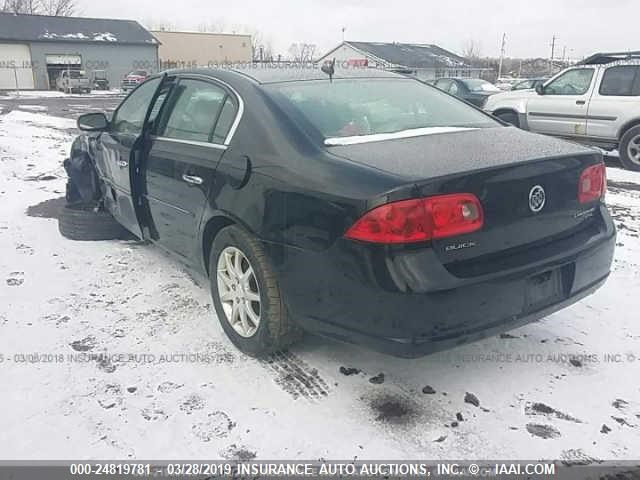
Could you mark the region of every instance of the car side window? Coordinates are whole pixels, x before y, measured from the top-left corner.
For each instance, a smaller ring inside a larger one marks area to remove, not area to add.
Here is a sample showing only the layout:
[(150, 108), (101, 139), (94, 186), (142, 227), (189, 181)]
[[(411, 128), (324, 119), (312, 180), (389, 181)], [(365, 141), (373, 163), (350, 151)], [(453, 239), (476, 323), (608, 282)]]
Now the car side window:
[(226, 93), (222, 88), (205, 81), (186, 79), (182, 79), (174, 89), (172, 101), (173, 106), (160, 133), (161, 136), (176, 139), (210, 142), (212, 137), (215, 124), (226, 97)]
[(230, 96), (227, 96), (219, 116), (214, 132), (212, 140), (214, 143), (223, 144), (228, 134), (235, 119), (237, 110), (235, 103)]
[(452, 81), (448, 91), (450, 94), (455, 95), (458, 93), (459, 89), (458, 85), (456, 81)]
[(639, 91), (634, 91), (634, 84), (636, 77), (640, 75), (640, 67), (636, 66), (629, 65), (625, 66), (619, 66), (608, 68), (604, 73), (599, 92), (600, 95), (607, 96), (629, 96), (640, 95)]
[(580, 68), (570, 70), (561, 75), (551, 82), (547, 84), (544, 91), (545, 95), (584, 95), (589, 89), (594, 73), (594, 68)]
[(129, 95), (115, 112), (111, 123), (113, 132), (126, 134), (137, 135), (141, 134), (145, 117), (150, 103), (162, 78), (155, 78), (146, 82), (140, 86)]

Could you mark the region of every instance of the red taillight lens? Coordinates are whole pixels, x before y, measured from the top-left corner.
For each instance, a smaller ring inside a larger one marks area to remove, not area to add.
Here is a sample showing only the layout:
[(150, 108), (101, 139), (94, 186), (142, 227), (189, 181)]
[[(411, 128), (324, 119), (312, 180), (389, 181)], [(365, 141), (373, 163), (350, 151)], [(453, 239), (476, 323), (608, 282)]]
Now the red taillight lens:
[(586, 168), (582, 173), (579, 180), (578, 199), (580, 203), (586, 203), (603, 198), (606, 192), (607, 185), (606, 178), (606, 168), (604, 163), (600, 163)]
[(383, 205), (368, 212), (353, 225), (345, 234), (346, 238), (374, 243), (392, 244), (420, 242), (474, 232), (481, 228), (484, 220), (482, 207), (476, 196), (472, 194), (462, 193), (399, 201)]

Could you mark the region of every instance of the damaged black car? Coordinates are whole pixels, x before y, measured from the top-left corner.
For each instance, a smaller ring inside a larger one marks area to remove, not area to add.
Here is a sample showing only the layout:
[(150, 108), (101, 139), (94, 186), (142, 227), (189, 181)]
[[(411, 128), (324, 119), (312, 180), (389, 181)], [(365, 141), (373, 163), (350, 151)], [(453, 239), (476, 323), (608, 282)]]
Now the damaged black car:
[(208, 277), (215, 309), (223, 330), (241, 351), (258, 356), (282, 349), (299, 339), (303, 330), (399, 356), (415, 357), (505, 331), (542, 318), (577, 301), (599, 288), (610, 274), (616, 231), (604, 204), (606, 170), (600, 153), (588, 148), (522, 131), (504, 124), (437, 89), (401, 75), (370, 69), (330, 70), (305, 69), (197, 70), (167, 72), (147, 79), (124, 100), (110, 118), (100, 112), (82, 115), (77, 122), (86, 133), (77, 140), (69, 162), (68, 206), (59, 223), (62, 234), (75, 239), (115, 238), (125, 232), (158, 245)]

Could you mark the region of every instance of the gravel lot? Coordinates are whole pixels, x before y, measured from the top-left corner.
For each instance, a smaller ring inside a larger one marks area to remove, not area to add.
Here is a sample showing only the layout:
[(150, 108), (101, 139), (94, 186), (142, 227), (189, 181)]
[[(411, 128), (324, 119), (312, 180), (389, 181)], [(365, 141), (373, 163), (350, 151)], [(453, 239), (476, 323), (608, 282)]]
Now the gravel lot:
[(614, 159), (610, 161), (608, 203), (620, 229), (613, 274), (601, 291), (570, 308), (511, 333), (417, 360), (398, 359), (311, 336), (290, 351), (262, 362), (242, 355), (226, 339), (215, 317), (205, 280), (196, 277), (157, 248), (134, 241), (72, 242), (59, 236), (56, 217), (65, 182), (61, 162), (69, 152), (78, 113), (116, 107), (118, 96), (25, 96), (0, 98), (0, 383), (4, 395), (0, 396), (0, 459), (66, 459), (71, 455), (82, 458), (263, 459), (381, 459), (450, 458), (554, 459), (585, 462), (612, 459), (632, 459), (640, 449), (640, 323), (638, 317), (640, 286), (640, 174), (621, 170)]

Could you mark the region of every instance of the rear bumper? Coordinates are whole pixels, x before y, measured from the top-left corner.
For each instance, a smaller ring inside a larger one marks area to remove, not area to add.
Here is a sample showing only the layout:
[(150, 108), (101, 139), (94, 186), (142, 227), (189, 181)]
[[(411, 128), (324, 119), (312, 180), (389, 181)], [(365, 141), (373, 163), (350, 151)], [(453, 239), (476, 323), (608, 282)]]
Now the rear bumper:
[[(606, 210), (602, 205), (604, 225), (601, 234), (578, 247), (540, 258), (527, 265), (474, 278), (458, 278), (451, 274), (432, 255), (434, 250), (428, 249), (418, 252), (392, 252), (384, 247), (373, 247), (342, 240), (327, 251), (316, 252), (266, 243), (265, 248), (279, 273), (280, 283), (290, 314), (305, 330), (346, 342), (360, 344), (375, 350), (401, 357), (417, 357), (504, 332), (537, 320), (566, 307), (592, 293), (604, 283), (609, 274), (615, 246), (615, 229)], [(559, 287), (557, 293), (540, 301), (530, 302), (531, 279), (556, 271)]]

